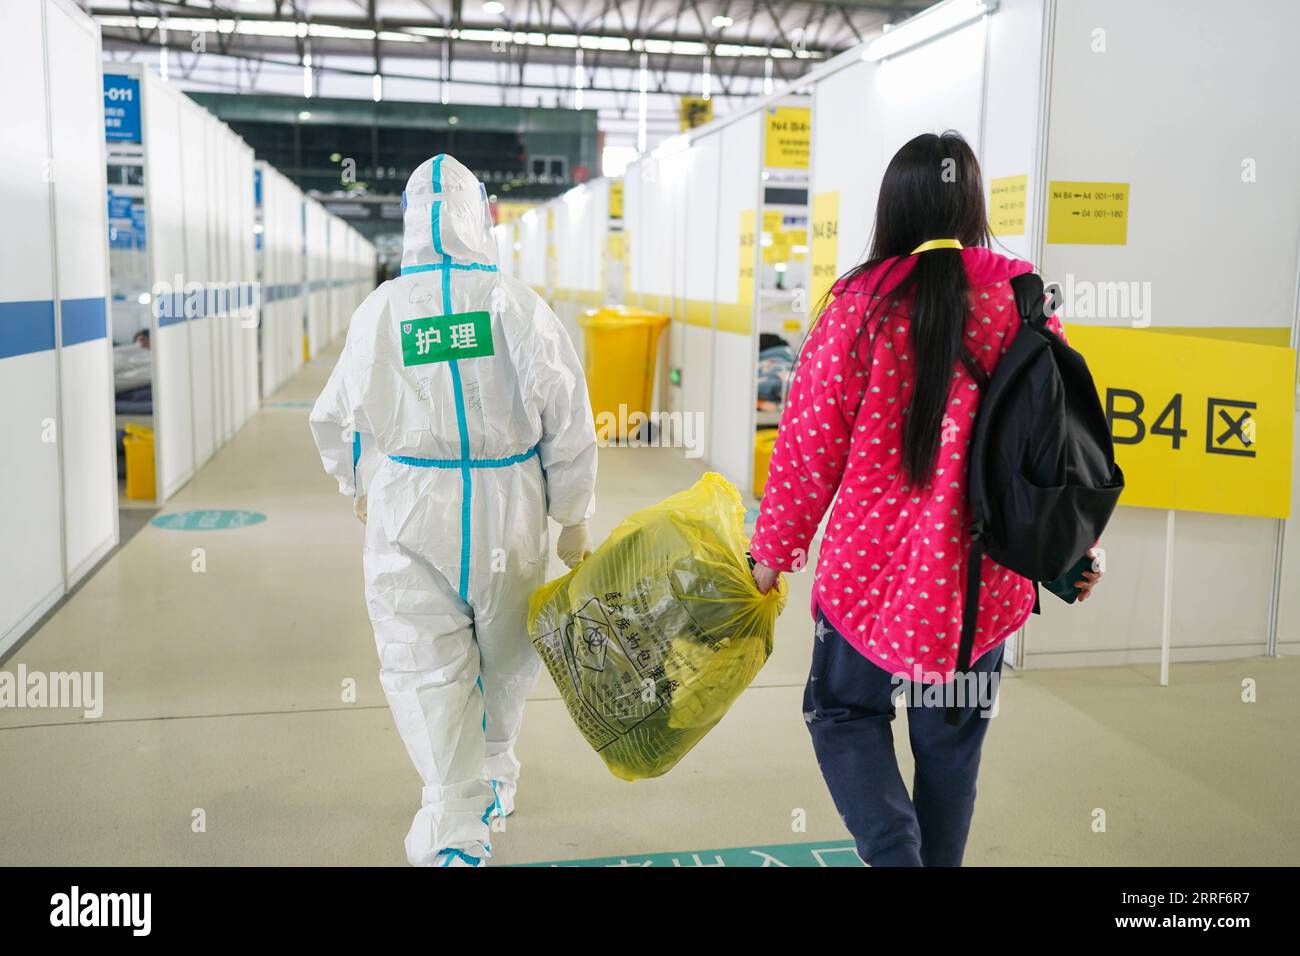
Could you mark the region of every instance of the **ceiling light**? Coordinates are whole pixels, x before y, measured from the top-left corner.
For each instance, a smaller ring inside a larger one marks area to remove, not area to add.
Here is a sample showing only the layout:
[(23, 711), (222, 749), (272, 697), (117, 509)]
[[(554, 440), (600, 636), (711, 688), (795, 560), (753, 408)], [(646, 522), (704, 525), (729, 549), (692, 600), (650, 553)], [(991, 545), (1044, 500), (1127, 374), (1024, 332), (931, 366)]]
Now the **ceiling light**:
[(504, 4), (498, 0), (487, 0), (482, 5), (483, 12), (490, 15), (501, 15), (504, 11)]
[(734, 22), (731, 17), (724, 15), (717, 15), (712, 18), (712, 26), (720, 28), (724, 28), (732, 26)]

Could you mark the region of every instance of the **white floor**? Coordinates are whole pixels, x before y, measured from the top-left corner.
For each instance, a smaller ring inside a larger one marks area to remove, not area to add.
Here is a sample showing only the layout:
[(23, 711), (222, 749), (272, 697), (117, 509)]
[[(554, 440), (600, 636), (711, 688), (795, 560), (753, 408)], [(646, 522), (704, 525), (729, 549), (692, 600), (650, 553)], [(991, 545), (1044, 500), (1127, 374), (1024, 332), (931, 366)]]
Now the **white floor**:
[[(67, 710), (0, 709), (0, 863), (21, 864), (402, 864), (401, 838), (418, 801), (419, 784), (394, 731), (380, 690), (360, 579), (360, 526), (319, 467), (301, 403), (312, 400), (328, 374), (328, 361), (312, 364), (264, 410), (163, 510), (238, 508), (263, 512), (266, 522), (237, 530), (182, 532), (145, 527), (3, 665), (7, 671), (104, 671), (106, 702), (98, 721)], [(1300, 757), (1300, 660), (1259, 659), (1249, 664), (1260, 685), (1259, 703), (1240, 703), (1241, 662), (1180, 665), (1172, 687), (1158, 688), (1154, 666), (1008, 674), (985, 752), (979, 806), (967, 856), (968, 865), (1073, 864), (1294, 864), (1300, 861), (1297, 769)], [(667, 777), (629, 785), (613, 778), (581, 739), (545, 676), (530, 701), (519, 753), (526, 767), (517, 813), (495, 840), (496, 864), (676, 854), (689, 866), (704, 849), (839, 844), (848, 838), (825, 791), (803, 727), (800, 704), (809, 653), (808, 574), (795, 577), (772, 659), (722, 723)], [(692, 482), (702, 469), (670, 449), (603, 450), (596, 531), (602, 537), (619, 517)], [(787, 856), (817, 866), (818, 856), (792, 850)], [(356, 703), (342, 699), (348, 682), (356, 682)], [(207, 570), (195, 573), (196, 548)]]

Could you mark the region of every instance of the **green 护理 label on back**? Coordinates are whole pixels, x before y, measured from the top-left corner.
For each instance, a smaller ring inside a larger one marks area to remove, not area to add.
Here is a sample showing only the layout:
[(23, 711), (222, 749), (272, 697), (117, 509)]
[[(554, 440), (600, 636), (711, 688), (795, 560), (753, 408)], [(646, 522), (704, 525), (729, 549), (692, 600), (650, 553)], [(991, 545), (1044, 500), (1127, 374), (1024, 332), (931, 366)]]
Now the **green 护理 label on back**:
[(400, 328), (404, 367), (494, 355), (491, 328), (491, 318), (487, 310), (414, 319), (402, 322)]

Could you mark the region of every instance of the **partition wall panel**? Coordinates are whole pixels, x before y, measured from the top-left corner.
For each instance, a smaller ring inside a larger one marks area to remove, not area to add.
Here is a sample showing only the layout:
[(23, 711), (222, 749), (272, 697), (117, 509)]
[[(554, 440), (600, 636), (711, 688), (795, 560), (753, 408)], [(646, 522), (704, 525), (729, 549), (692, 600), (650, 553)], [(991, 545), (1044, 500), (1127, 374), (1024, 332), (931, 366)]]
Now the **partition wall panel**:
[(253, 288), (256, 278), (252, 149), (216, 118), (183, 94), (135, 64), (106, 64), (105, 72), (135, 77), (140, 85), (149, 294), (152, 303), (153, 415), (158, 501), (169, 498), (238, 431), (257, 407), (260, 393), (258, 324), (260, 317)]
[[(856, 50), (842, 56), (847, 65), (813, 84), (812, 195), (838, 194), (838, 231), (836, 274), (842, 275), (867, 257), (881, 180), (891, 157), (905, 142), (922, 133), (954, 130), (962, 134), (978, 154), (981, 145), (982, 81), (987, 20), (979, 20), (940, 38), (879, 63), (865, 62)], [(1036, 110), (1026, 115), (1029, 122), (1036, 120)]]
[(328, 286), (328, 260), (329, 218), (327, 213), (317, 201), (306, 197), (304, 201), (305, 219), (305, 248), (307, 315), (306, 331), (308, 339), (307, 355), (314, 358), (331, 338), (331, 304)]
[(326, 237), (325, 300), (328, 304), (329, 316), (327, 325), (329, 342), (337, 338), (351, 314), (350, 309), (345, 313), (346, 305), (344, 288), (344, 265), (347, 254), (345, 238), (345, 223), (331, 215), (327, 220)]
[[(186, 97), (180, 96), (180, 146), (184, 227), (185, 266), (183, 276), (185, 284), (210, 282), (214, 276), (210, 264), (214, 215), (208, 213), (215, 208), (214, 195), (215, 162), (212, 155), (214, 134), (208, 113)], [(189, 338), (189, 370), (195, 468), (199, 468), (211, 458), (217, 446), (214, 400), (215, 390), (212, 354), (214, 319), (205, 313), (188, 316)]]
[[(1300, 123), (1291, 92), (1300, 86), (1300, 68), (1285, 39), (1300, 31), (1300, 8), (1284, 2), (1260, 2), (1248, 17), (1222, 19), (1209, 2), (1176, 3), (1170, 0), (1137, 4), (1098, 0), (1086, 7), (1055, 3), (1046, 162), (1047, 182), (1121, 183), (1129, 188), (1127, 231), (1123, 244), (1043, 243), (1042, 272), (1049, 279), (1080, 289), (1116, 284), (1149, 290), (1143, 315), (1086, 315), (1067, 294), (1062, 310), (1066, 327), (1123, 326), (1134, 337), (1173, 333), (1287, 345), (1295, 319), (1300, 218), (1300, 181), (1283, 169), (1300, 148)], [(1279, 522), (1273, 519), (1177, 510), (1174, 516), (1172, 642), (1175, 662), (1263, 654), (1268, 648)], [(1028, 659), (1037, 666), (1155, 660), (1159, 655), (1167, 512), (1121, 506), (1104, 537), (1110, 574), (1096, 598), (1078, 613), (1050, 602), (1045, 615), (1029, 626)], [(1300, 578), (1300, 561), (1282, 552), (1278, 640), (1297, 641), (1300, 625), (1292, 595)], [(1155, 414), (1168, 396), (1149, 396)], [(1258, 165), (1257, 177), (1245, 176), (1248, 160)]]
[(0, 133), (7, 174), (0, 182), (8, 215), (23, 228), (0, 229), (0, 400), (10, 412), (0, 418), (0, 438), (7, 460), (22, 466), (0, 468), (0, 520), (6, 542), (22, 542), (22, 548), (6, 547), (0, 554), (0, 654), (9, 649), (63, 592), (59, 443), (59, 382), (55, 324), (51, 177), (47, 159), (50, 139), (43, 0), (19, 0), (6, 6), (6, 28), (0, 32), (0, 76), (6, 89), (23, 91), (23, 95), (9, 97)]
[[(230, 200), (237, 210), (237, 219), (233, 240), (238, 259), (238, 272), (246, 282), (257, 282), (255, 251), (255, 197), (251, 186), (254, 176), (254, 154), (252, 148), (237, 140), (237, 158), (238, 174), (231, 188)], [(260, 322), (260, 308), (240, 324), (239, 344), (241, 373), (240, 379), (238, 427), (245, 423), (257, 410), (259, 403), (259, 339), (257, 326)], [(256, 296), (259, 304), (265, 301), (264, 290), (259, 289)]]
[(68, 587), (74, 586), (117, 541), (116, 463), (111, 402), (113, 391), (108, 302), (107, 220), (99, 28), (71, 3), (49, 2), (45, 8), (46, 46), (50, 57), (47, 69), (51, 124), (51, 177), (54, 189), (60, 399), (59, 440), (62, 452), (64, 559)]
[(261, 162), (262, 220), (262, 304), (261, 321), (262, 395), (270, 397), (303, 365), (304, 312), (306, 303), (303, 286), (305, 271), (303, 227), (304, 197), (299, 189), (284, 176), (268, 164)]
[(546, 267), (546, 255), (548, 240), (545, 228), (546, 217), (543, 212), (533, 209), (524, 214), (518, 223), (520, 247), (519, 254), (519, 278), (526, 284), (544, 294), (547, 282)]
[(186, 105), (181, 95), (137, 67), (112, 68), (140, 78), (141, 105), (146, 183), (146, 208), (148, 247), (154, 296), (151, 342), (153, 358), (153, 411), (158, 500), (165, 501), (194, 474), (194, 414), (190, 370), (190, 324), (182, 311), (175, 308), (175, 301), (162, 300), (163, 286), (179, 295), (188, 270), (185, 195), (182, 146), (182, 114)]
[(723, 128), (720, 134), (701, 141), (701, 147), (715, 139), (720, 141), (719, 160), (721, 173), (717, 178), (717, 227), (713, 298), (715, 308), (712, 364), (709, 376), (711, 390), (705, 461), (748, 494), (751, 489), (754, 453), (756, 333), (754, 308), (758, 298), (756, 264), (758, 255), (763, 190), (762, 175), (765, 115), (757, 111)]

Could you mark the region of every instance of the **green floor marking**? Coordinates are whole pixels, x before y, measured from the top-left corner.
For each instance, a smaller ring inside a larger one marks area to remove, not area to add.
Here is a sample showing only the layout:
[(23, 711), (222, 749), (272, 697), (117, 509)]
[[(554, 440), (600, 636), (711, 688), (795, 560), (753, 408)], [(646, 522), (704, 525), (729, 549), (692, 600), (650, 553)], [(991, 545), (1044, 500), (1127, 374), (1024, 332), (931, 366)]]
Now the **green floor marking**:
[(822, 841), (815, 842), (643, 854), (522, 864), (528, 867), (865, 867), (857, 855), (853, 841)]
[(167, 513), (154, 518), (149, 524), (167, 530), (221, 530), (244, 527), (264, 522), (268, 517), (264, 514), (256, 511), (221, 509), (210, 509)]

